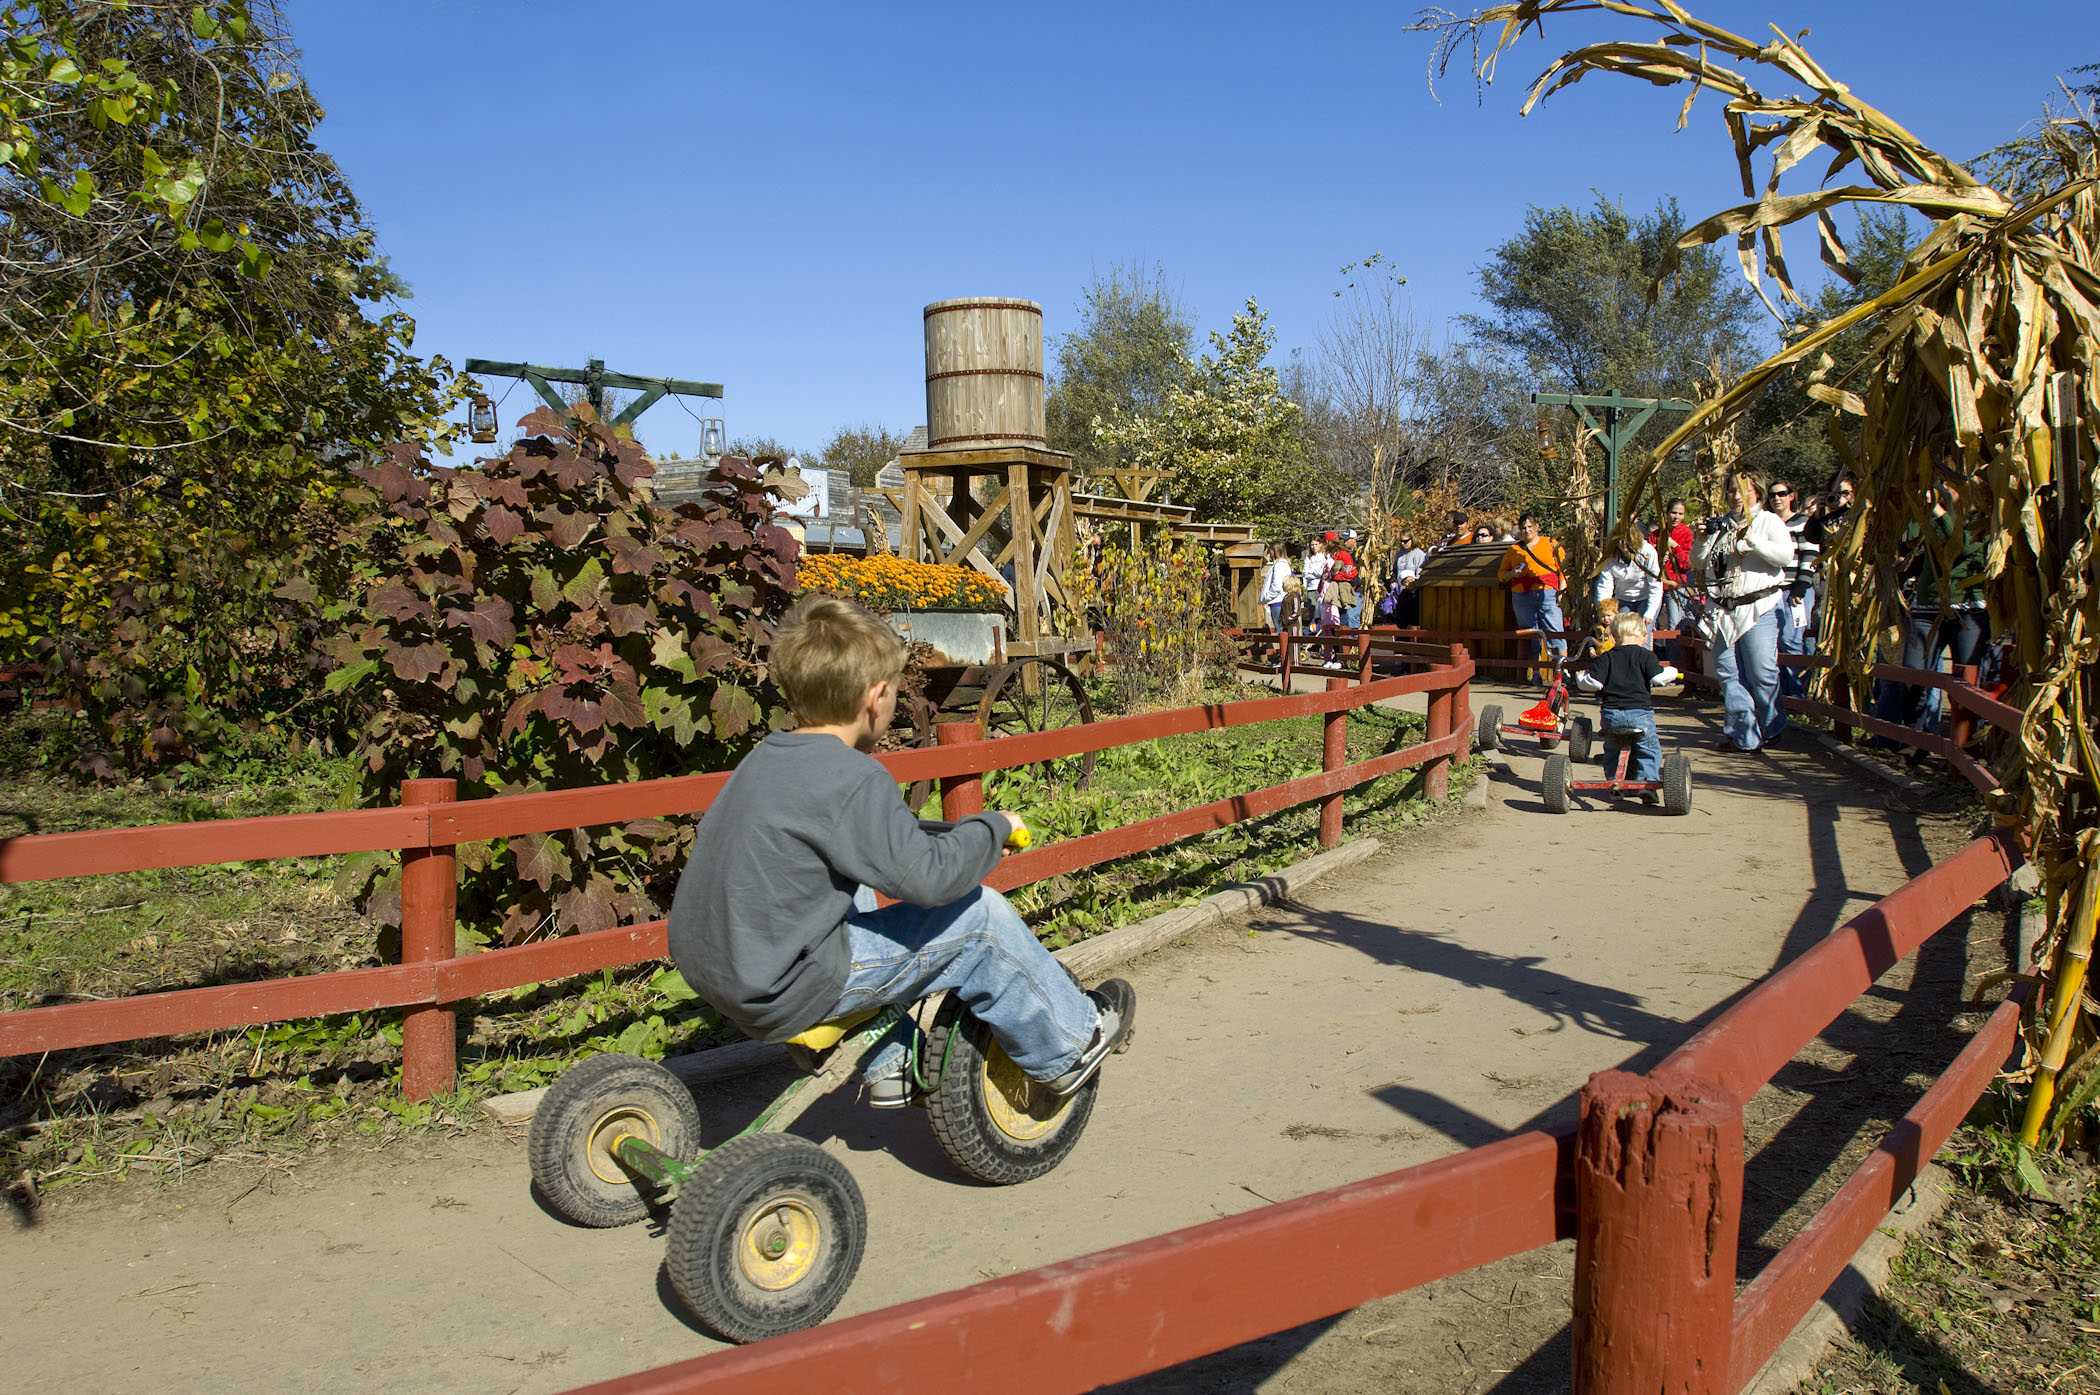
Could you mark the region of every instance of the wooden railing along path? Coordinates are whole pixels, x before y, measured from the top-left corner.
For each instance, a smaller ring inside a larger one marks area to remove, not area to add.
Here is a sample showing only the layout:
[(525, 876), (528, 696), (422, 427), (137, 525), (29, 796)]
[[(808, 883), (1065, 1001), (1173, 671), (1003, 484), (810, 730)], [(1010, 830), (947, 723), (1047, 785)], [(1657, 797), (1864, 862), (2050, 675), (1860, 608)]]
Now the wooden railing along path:
[[(455, 1079), (455, 1016), (461, 1002), (500, 990), (659, 959), (667, 954), (665, 923), (660, 920), (460, 956), (455, 917), (456, 847), (474, 841), (648, 818), (702, 815), (729, 777), (719, 772), (611, 786), (457, 801), (452, 779), (405, 780), (399, 807), (16, 837), (0, 840), (0, 882), (22, 882), (153, 869), (385, 850), (403, 852), (401, 964), (0, 1012), (0, 1057), (346, 1013), (403, 1008), (402, 1089), (412, 1100), (452, 1089)], [(983, 740), (974, 723), (942, 724), (937, 747), (881, 756), (900, 783), (939, 778), (945, 818), (957, 818), (982, 809), (982, 773), (1129, 744), (1286, 718), (1323, 718), (1323, 771), (1103, 832), (1044, 845), (1003, 859), (986, 883), (1002, 890), (1109, 861), (1306, 803), (1321, 803), (1321, 841), (1330, 846), (1341, 838), (1343, 792), (1390, 773), (1424, 765), (1427, 793), (1442, 798), (1452, 763), (1468, 753), (1472, 665), (1461, 648), (1411, 649), (1428, 671), (1350, 686), (1337, 676), (1326, 691), (1149, 713), (1021, 736)], [(1348, 711), (1416, 691), (1429, 695), (1427, 740), (1365, 761), (1347, 762), (1345, 725)]]

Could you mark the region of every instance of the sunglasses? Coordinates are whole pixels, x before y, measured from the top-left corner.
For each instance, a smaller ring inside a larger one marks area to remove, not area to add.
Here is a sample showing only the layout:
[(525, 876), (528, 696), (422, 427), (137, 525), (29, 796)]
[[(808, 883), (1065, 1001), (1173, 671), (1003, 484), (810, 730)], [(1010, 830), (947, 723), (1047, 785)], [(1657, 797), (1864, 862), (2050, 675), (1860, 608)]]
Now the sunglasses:
[(1771, 491), (1773, 497), (1792, 497), (1792, 492), (1790, 489), (1780, 488)]

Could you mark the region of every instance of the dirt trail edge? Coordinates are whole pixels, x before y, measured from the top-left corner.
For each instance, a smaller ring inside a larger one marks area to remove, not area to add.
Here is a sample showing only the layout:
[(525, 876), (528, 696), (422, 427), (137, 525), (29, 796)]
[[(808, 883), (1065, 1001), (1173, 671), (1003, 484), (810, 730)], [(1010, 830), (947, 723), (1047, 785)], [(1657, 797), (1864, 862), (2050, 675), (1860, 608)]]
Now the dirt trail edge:
[[(813, 1106), (795, 1129), (847, 1161), (869, 1200), (870, 1249), (842, 1313), (863, 1312), (1425, 1161), (1572, 1112), (1572, 1094), (1593, 1070), (1649, 1065), (1757, 979), (1961, 841), (1827, 762), (1807, 741), (1766, 757), (1714, 757), (1709, 708), (1663, 711), (1665, 741), (1693, 751), (1697, 774), (1692, 815), (1601, 805), (1556, 818), (1538, 804), (1536, 751), (1514, 751), (1495, 807), (1442, 822), (1242, 923), (1208, 927), (1123, 969), (1144, 1001), (1137, 1047), (1109, 1064), (1087, 1139), (1057, 1173), (1011, 1190), (968, 1184), (948, 1165), (918, 1112), (874, 1113), (843, 1092)], [(0, 1362), (22, 1386), (216, 1392), (234, 1372), (246, 1387), (361, 1392), (385, 1382), (494, 1395), (555, 1391), (711, 1350), (660, 1278), (661, 1241), (648, 1224), (603, 1233), (568, 1227), (537, 1206), (528, 1188), (521, 1130), (460, 1140), (410, 1140), (378, 1153), (336, 1153), (267, 1173), (147, 1191), (141, 1183), (47, 1204), (34, 1226), (0, 1232), (8, 1302), (0, 1308)], [(1131, 1390), (1509, 1391), (1564, 1388), (1567, 1253), (1557, 1246), (1132, 1383)], [(1836, 1162), (1863, 1124), (1817, 1076), (1784, 1087), (1752, 1127), (1795, 1172)], [(1960, 944), (1945, 968), (1898, 969), (1883, 986), (1884, 1017), (1912, 1012), (1950, 1039), (1948, 1003), (1968, 976)], [(736, 1132), (784, 1079), (777, 1070), (705, 1086), (700, 1101), (710, 1145)], [(1744, 1224), (1746, 1250), (1787, 1219), (1777, 1201)], [(1915, 1036), (1886, 1039), (1917, 1058)]]

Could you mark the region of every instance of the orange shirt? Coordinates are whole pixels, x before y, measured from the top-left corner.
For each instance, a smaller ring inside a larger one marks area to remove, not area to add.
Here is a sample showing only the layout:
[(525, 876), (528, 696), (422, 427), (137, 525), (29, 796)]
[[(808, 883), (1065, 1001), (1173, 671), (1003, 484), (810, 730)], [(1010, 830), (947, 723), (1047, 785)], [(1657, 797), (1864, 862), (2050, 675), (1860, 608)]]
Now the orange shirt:
[(1559, 589), (1561, 581), (1562, 554), (1558, 544), (1542, 533), (1534, 543), (1512, 543), (1499, 563), (1498, 575), (1516, 591)]

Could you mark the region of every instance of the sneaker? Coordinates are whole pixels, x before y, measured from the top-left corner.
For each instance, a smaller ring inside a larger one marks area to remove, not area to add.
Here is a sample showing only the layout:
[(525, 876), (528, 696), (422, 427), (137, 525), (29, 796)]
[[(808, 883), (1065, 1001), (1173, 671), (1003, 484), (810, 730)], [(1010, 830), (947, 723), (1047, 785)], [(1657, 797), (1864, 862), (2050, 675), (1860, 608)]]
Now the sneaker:
[(1660, 796), (1656, 791), (1650, 790), (1638, 791), (1638, 799), (1644, 805), (1653, 806), (1660, 803)]
[(1060, 1075), (1044, 1083), (1055, 1096), (1071, 1095), (1091, 1078), (1107, 1055), (1126, 1051), (1134, 1033), (1135, 993), (1131, 985), (1119, 978), (1111, 978), (1086, 994), (1098, 1008), (1099, 1017), (1093, 1038), (1074, 1064)]
[(907, 1107), (911, 1102), (911, 1084), (907, 1070), (902, 1070), (869, 1083), (869, 1107), (880, 1109), (895, 1109)]

